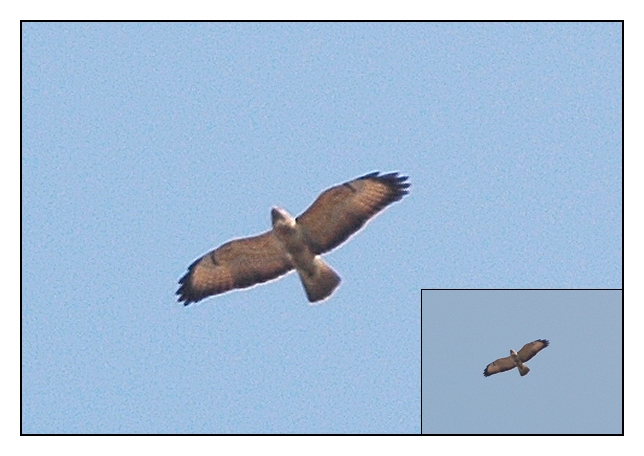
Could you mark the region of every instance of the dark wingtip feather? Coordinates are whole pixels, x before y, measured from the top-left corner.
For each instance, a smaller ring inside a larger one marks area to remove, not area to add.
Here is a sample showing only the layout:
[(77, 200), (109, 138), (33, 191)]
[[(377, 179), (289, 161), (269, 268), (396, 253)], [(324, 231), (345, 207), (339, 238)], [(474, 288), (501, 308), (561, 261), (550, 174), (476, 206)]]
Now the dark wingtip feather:
[(398, 201), (408, 194), (411, 183), (407, 182), (408, 176), (401, 175), (397, 172), (393, 172), (385, 174), (380, 174), (380, 172), (376, 171), (357, 178), (360, 179), (372, 179), (377, 180), (385, 184), (395, 192), (392, 195), (386, 203), (387, 204)]
[(181, 303), (185, 306), (198, 302), (202, 298), (194, 293), (194, 291), (190, 285), (190, 278), (195, 261), (189, 268), (188, 272), (179, 280), (180, 287), (175, 293), (178, 297), (177, 302)]

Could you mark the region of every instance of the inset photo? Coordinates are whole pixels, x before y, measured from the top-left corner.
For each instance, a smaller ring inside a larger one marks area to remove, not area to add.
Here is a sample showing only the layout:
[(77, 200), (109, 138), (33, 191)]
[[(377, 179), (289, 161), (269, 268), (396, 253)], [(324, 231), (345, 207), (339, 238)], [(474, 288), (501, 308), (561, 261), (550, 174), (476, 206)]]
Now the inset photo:
[(421, 423), (422, 433), (432, 435), (556, 435), (623, 435), (623, 290), (423, 290), (421, 301), (422, 326), (421, 337), (422, 404)]

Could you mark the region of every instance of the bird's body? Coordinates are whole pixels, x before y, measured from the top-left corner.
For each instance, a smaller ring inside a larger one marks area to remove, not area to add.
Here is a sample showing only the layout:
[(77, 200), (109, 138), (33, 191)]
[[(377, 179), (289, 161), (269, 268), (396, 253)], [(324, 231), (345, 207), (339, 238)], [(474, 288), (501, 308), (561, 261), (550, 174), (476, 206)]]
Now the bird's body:
[(519, 356), (515, 351), (511, 349), (510, 351), (510, 355), (515, 365), (518, 369), (520, 373), (521, 377), (527, 374), (530, 370), (526, 365), (524, 365)]
[(313, 252), (307, 243), (303, 232), (297, 224), (295, 219), (282, 208), (272, 208), (272, 214), (273, 232), (284, 247), (302, 282), (310, 302), (316, 302), (323, 299), (331, 294), (339, 284), (341, 280), (338, 274), (325, 262)]

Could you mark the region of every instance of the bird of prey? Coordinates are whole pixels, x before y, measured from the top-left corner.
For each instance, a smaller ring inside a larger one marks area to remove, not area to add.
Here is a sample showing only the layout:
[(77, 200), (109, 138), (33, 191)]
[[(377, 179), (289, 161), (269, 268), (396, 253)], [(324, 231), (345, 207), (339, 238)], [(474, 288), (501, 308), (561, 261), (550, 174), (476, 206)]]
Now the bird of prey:
[(241, 288), (245, 288), (277, 278), (295, 269), (302, 282), (309, 302), (313, 303), (328, 298), (340, 283), (340, 276), (319, 256), (337, 247), (355, 233), (372, 217), (389, 205), (403, 198), (408, 192), (407, 176), (401, 176), (397, 173), (382, 174), (374, 172), (330, 188), (323, 192), (305, 212), (295, 219), (279, 206), (271, 209), (272, 229), (259, 235), (230, 241), (199, 258), (189, 266), (188, 271), (179, 281), (178, 301), (188, 305), (210, 296)]
[(517, 367), (521, 376), (527, 375), (530, 370), (524, 363), (532, 358), (543, 349), (549, 345), (549, 340), (540, 339), (526, 344), (518, 353), (513, 350), (510, 350), (510, 356), (508, 357), (498, 359), (488, 365), (484, 371), (484, 376), (487, 377), (497, 373), (507, 371)]

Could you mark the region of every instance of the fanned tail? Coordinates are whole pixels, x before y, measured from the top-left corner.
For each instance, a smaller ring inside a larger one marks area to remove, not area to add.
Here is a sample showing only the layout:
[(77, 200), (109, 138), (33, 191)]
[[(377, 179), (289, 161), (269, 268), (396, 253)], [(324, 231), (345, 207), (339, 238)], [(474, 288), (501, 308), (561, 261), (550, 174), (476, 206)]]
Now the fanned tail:
[(309, 302), (314, 303), (323, 300), (331, 295), (338, 286), (341, 280), (340, 276), (326, 263), (321, 258), (315, 257), (315, 273), (309, 276), (305, 271), (297, 270), (307, 295)]

